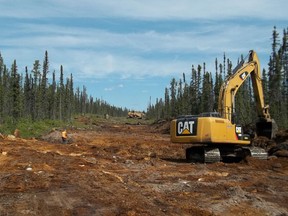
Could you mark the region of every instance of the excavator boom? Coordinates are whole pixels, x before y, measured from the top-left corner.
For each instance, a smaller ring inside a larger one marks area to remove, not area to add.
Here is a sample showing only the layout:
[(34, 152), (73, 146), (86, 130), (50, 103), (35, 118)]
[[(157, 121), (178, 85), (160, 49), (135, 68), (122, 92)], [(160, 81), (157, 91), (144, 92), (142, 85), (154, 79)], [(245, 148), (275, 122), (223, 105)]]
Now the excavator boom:
[(246, 62), (244, 60), (239, 63), (234, 70), (232, 75), (227, 78), (221, 87), (219, 95), (218, 106), (218, 110), (221, 116), (229, 120), (234, 124), (235, 108), (235, 97), (237, 92), (240, 87), (250, 75), (252, 83), (253, 90), (258, 117), (256, 125), (256, 134), (259, 136), (265, 136), (271, 139), (275, 136), (275, 132), (277, 128), (275, 121), (271, 117), (269, 111), (269, 106), (264, 104), (264, 97), (259, 60), (257, 54), (252, 49), (248, 55), (248, 61)]

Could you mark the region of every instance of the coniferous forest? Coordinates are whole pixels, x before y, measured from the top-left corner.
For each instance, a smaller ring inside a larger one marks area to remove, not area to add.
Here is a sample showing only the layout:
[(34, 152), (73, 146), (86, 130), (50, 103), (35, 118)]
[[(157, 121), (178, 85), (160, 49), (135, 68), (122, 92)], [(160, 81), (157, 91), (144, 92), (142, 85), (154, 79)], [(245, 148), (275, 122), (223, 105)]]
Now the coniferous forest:
[[(53, 120), (70, 121), (73, 116), (79, 114), (97, 114), (101, 115), (108, 114), (114, 116), (126, 116), (129, 110), (112, 106), (105, 101), (93, 97), (88, 95), (86, 87), (78, 88), (74, 89), (74, 83), (72, 74), (65, 78), (63, 66), (61, 65), (58, 72), (54, 70), (48, 79), (50, 71), (48, 53), (46, 50), (42, 64), (36, 59), (31, 69), (25, 67), (24, 71), (19, 71), (16, 60), (12, 63), (11, 68), (7, 67), (0, 52), (0, 124), (11, 123), (16, 122), (21, 119), (27, 119), (33, 121), (49, 119)], [(183, 73), (181, 79), (177, 80), (173, 78), (170, 83), (170, 87), (165, 88), (164, 94), (164, 98), (156, 99), (155, 104), (149, 104), (146, 117), (156, 119), (170, 119), (179, 115), (192, 114), (199, 114), (203, 112), (208, 112), (217, 111), (218, 101), (218, 96), (220, 88), (226, 77), (230, 75), (237, 63), (233, 64), (228, 57), (224, 54), (222, 59), (215, 59), (215, 69), (212, 73), (206, 70), (206, 63), (197, 66), (193, 65), (189, 74)], [(262, 80), (265, 99), (265, 103), (269, 105), (272, 118), (274, 118), (279, 128), (288, 128), (288, 47), (287, 43), (288, 35), (288, 28), (284, 30), (280, 35), (275, 26), (272, 32), (272, 40), (270, 60), (267, 66), (261, 65), (262, 69)], [(248, 79), (240, 88), (236, 96), (236, 110), (238, 123), (244, 125), (254, 124), (257, 116), (251, 81)]]
[(49, 62), (48, 53), (46, 50), (42, 65), (39, 60), (35, 60), (32, 69), (25, 68), (25, 71), (19, 71), (16, 60), (15, 59), (12, 65), (9, 69), (4, 62), (4, 59), (0, 52), (0, 124), (10, 123), (14, 123), (22, 119), (27, 119), (33, 121), (38, 121), (50, 119), (53, 120), (70, 121), (73, 116), (77, 114), (84, 114), (89, 113), (102, 115), (107, 114), (117, 116), (127, 115), (127, 109), (118, 108), (110, 105), (106, 102), (88, 95), (85, 85), (81, 90), (78, 86), (75, 91), (74, 88), (73, 76), (71, 73), (69, 77), (65, 78), (62, 64), (58, 72), (54, 71), (52, 73), (52, 78), (48, 79), (49, 67)]
[[(215, 59), (215, 71), (211, 72), (207, 71), (205, 63), (196, 66), (192, 65), (191, 73), (188, 74), (184, 73), (181, 79), (177, 80), (173, 78), (170, 83), (170, 88), (165, 88), (164, 98), (156, 99), (155, 104), (150, 104), (147, 111), (147, 117), (159, 119), (161, 118), (170, 119), (179, 115), (198, 114), (205, 112), (217, 111), (218, 105), (218, 95), (222, 84), (227, 76), (231, 75), (233, 69), (238, 63), (233, 64), (228, 57), (224, 54), (223, 59)], [(268, 66), (262, 65), (260, 60), (260, 65), (262, 69), (262, 81), (265, 101), (270, 107), (270, 114), (275, 120), (279, 128), (288, 128), (288, 47), (287, 43), (288, 39), (288, 28), (283, 30), (281, 35), (277, 30), (275, 26), (272, 32), (271, 54)], [(247, 126), (254, 124), (257, 117), (252, 87), (250, 78), (240, 88), (237, 93), (235, 101), (236, 105), (237, 123)], [(239, 61), (244, 57), (239, 57)]]

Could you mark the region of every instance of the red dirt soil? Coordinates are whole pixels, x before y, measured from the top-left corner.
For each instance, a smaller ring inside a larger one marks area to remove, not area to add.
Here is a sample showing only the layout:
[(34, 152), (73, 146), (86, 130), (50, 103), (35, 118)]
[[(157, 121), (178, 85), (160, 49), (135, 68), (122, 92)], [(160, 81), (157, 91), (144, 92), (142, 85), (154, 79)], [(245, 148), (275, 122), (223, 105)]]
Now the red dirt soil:
[(193, 164), (185, 162), (185, 146), (171, 143), (167, 133), (161, 133), (166, 130), (158, 126), (103, 123), (88, 130), (68, 129), (68, 133), (73, 142), (69, 144), (60, 144), (60, 131), (55, 131), (39, 140), (24, 140), (19, 138), (15, 140), (0, 140), (0, 215), (128, 215), (132, 216), (137, 215), (234, 215), (258, 216), (268, 215), (281, 216), (288, 215), (288, 159), (284, 157), (272, 157), (267, 160), (260, 160), (249, 158), (239, 163)]

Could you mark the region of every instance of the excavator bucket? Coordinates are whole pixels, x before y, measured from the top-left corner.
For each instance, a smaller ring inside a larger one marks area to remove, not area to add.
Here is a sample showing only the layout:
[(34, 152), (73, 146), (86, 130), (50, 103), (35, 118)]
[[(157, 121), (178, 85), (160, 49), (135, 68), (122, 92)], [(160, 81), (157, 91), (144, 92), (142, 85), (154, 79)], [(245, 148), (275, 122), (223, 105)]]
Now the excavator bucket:
[(257, 136), (262, 136), (266, 137), (270, 139), (272, 139), (274, 138), (276, 133), (278, 129), (278, 127), (274, 119), (269, 120), (265, 120), (261, 119), (256, 124), (256, 132)]

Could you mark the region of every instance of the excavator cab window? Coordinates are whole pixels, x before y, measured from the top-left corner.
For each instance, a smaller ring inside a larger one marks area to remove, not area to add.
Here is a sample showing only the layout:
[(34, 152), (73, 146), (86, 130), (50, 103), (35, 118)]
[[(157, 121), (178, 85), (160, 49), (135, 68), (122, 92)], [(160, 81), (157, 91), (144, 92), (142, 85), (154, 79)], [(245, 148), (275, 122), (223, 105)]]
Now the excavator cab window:
[(201, 117), (214, 117), (221, 118), (220, 113), (216, 112), (204, 112), (206, 113), (202, 113), (198, 116)]
[(188, 118), (194, 118), (199, 116), (197, 115), (181, 115), (177, 117), (177, 119)]

